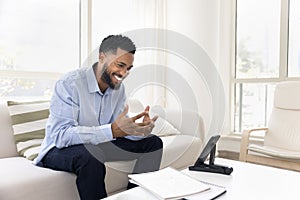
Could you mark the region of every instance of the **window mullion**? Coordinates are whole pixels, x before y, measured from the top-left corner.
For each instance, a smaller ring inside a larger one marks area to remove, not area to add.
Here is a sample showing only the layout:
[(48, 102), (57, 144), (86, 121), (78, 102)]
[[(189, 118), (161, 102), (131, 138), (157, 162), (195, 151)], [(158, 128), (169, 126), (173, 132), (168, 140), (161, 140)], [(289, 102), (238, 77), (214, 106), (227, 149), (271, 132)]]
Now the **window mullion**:
[(82, 66), (85, 62), (91, 52), (91, 47), (92, 49), (91, 43), (92, 45), (91, 36), (91, 31), (92, 33), (91, 24), (92, 24), (91, 21), (92, 16), (91, 12), (92, 8), (92, 1), (90, 0), (81, 0), (80, 9), (80, 17), (81, 15), (80, 24), (80, 38), (81, 50), (80, 48), (81, 53), (80, 62), (80, 66)]
[(279, 79), (281, 80), (285, 80), (288, 76), (288, 34), (289, 14), (289, 0), (281, 0), (281, 8), (280, 35), (280, 55), (279, 60), (280, 58), (279, 65)]

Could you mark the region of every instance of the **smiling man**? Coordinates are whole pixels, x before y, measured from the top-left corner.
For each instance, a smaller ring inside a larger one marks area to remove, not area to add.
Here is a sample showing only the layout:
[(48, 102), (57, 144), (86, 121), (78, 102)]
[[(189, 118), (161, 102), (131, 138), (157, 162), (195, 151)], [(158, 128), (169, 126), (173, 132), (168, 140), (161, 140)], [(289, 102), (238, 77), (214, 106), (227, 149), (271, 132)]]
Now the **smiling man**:
[[(131, 118), (127, 117), (128, 107), (126, 103), (125, 88), (121, 81), (128, 76), (130, 70), (133, 66), (134, 56), (136, 48), (133, 42), (127, 37), (120, 35), (110, 35), (103, 40), (99, 49), (99, 60), (93, 66), (82, 68), (68, 73), (57, 81), (51, 101), (50, 110), (50, 115), (46, 127), (46, 133), (40, 153), (34, 162), (39, 166), (50, 168), (56, 170), (71, 172), (77, 175), (76, 184), (81, 200), (97, 200), (107, 196), (104, 179), (106, 171), (104, 163), (108, 161), (133, 160), (137, 159), (132, 173), (140, 173), (158, 170), (160, 165), (162, 153), (162, 142), (160, 138), (150, 134), (154, 126), (154, 123), (157, 117), (150, 118), (148, 105), (143, 112)], [(142, 122), (138, 123), (134, 122), (139, 118), (143, 118)], [(135, 186), (129, 183), (128, 188)]]

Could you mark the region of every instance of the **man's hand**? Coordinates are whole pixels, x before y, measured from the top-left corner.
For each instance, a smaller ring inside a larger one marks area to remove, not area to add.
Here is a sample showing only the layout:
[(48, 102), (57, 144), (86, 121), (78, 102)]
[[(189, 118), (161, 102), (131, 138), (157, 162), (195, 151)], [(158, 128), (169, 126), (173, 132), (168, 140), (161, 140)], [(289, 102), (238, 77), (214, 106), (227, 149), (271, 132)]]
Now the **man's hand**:
[[(158, 116), (156, 116), (151, 119), (149, 115), (149, 111), (150, 107), (148, 105), (145, 110), (145, 111), (133, 117), (129, 118), (125, 115), (128, 113), (128, 105), (127, 105), (124, 110), (118, 117), (111, 127), (112, 129), (112, 133), (114, 138), (118, 137), (122, 137), (128, 135), (144, 136), (149, 135), (154, 127), (154, 122), (157, 120)], [(142, 118), (143, 116), (143, 122), (139, 123), (134, 122), (138, 119)]]

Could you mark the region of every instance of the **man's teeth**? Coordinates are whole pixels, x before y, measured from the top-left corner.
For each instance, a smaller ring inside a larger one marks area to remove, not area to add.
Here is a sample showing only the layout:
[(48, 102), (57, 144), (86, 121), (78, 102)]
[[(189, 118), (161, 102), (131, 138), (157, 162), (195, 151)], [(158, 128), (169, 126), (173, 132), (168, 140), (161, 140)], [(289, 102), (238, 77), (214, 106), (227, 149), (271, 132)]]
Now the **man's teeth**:
[(121, 78), (116, 75), (113, 76), (119, 81), (123, 80), (121, 79), (123, 78)]

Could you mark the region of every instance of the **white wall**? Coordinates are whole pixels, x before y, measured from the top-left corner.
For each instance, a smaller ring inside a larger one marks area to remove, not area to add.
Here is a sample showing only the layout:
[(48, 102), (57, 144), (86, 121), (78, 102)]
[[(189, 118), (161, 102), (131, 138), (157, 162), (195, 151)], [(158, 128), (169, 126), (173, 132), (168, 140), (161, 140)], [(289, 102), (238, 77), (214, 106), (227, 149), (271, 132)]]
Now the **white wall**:
[(213, 61), (216, 61), (218, 56), (218, 51), (219, 23), (219, 4), (220, 0), (184, 0), (186, 1), (178, 0), (167, 0), (167, 19), (166, 28), (180, 33), (185, 35), (193, 40), (205, 49)]
[[(229, 128), (229, 124), (228, 99), (229, 89), (228, 85), (229, 81), (228, 77), (229, 73), (230, 60), (227, 59), (230, 54), (228, 47), (232, 43), (228, 40), (230, 27), (226, 27), (230, 23), (223, 24), (228, 18), (223, 18), (222, 14), (228, 15), (228, 4), (230, 0), (184, 0), (167, 0), (167, 5), (166, 28), (173, 31), (180, 33), (186, 36), (202, 47), (217, 69), (222, 80), (225, 92), (226, 120), (225, 118), (224, 131)], [(200, 73), (193, 70), (193, 67), (178, 56), (168, 55), (167, 60), (168, 65), (188, 81), (192, 88), (197, 101), (197, 106), (190, 105), (186, 107), (192, 109), (196, 107), (204, 119), (206, 132), (210, 126), (214, 107), (212, 104), (212, 98), (205, 82), (205, 77), (201, 77)], [(174, 79), (174, 77), (167, 76), (166, 80), (167, 84), (176, 83), (180, 87), (181, 82)], [(173, 107), (178, 105), (172, 103), (172, 95), (167, 94), (168, 104), (167, 106)], [(192, 97), (187, 94), (190, 98), (185, 98), (183, 104), (190, 104)], [(227, 41), (225, 44), (221, 39)], [(225, 52), (228, 55), (224, 55)]]

